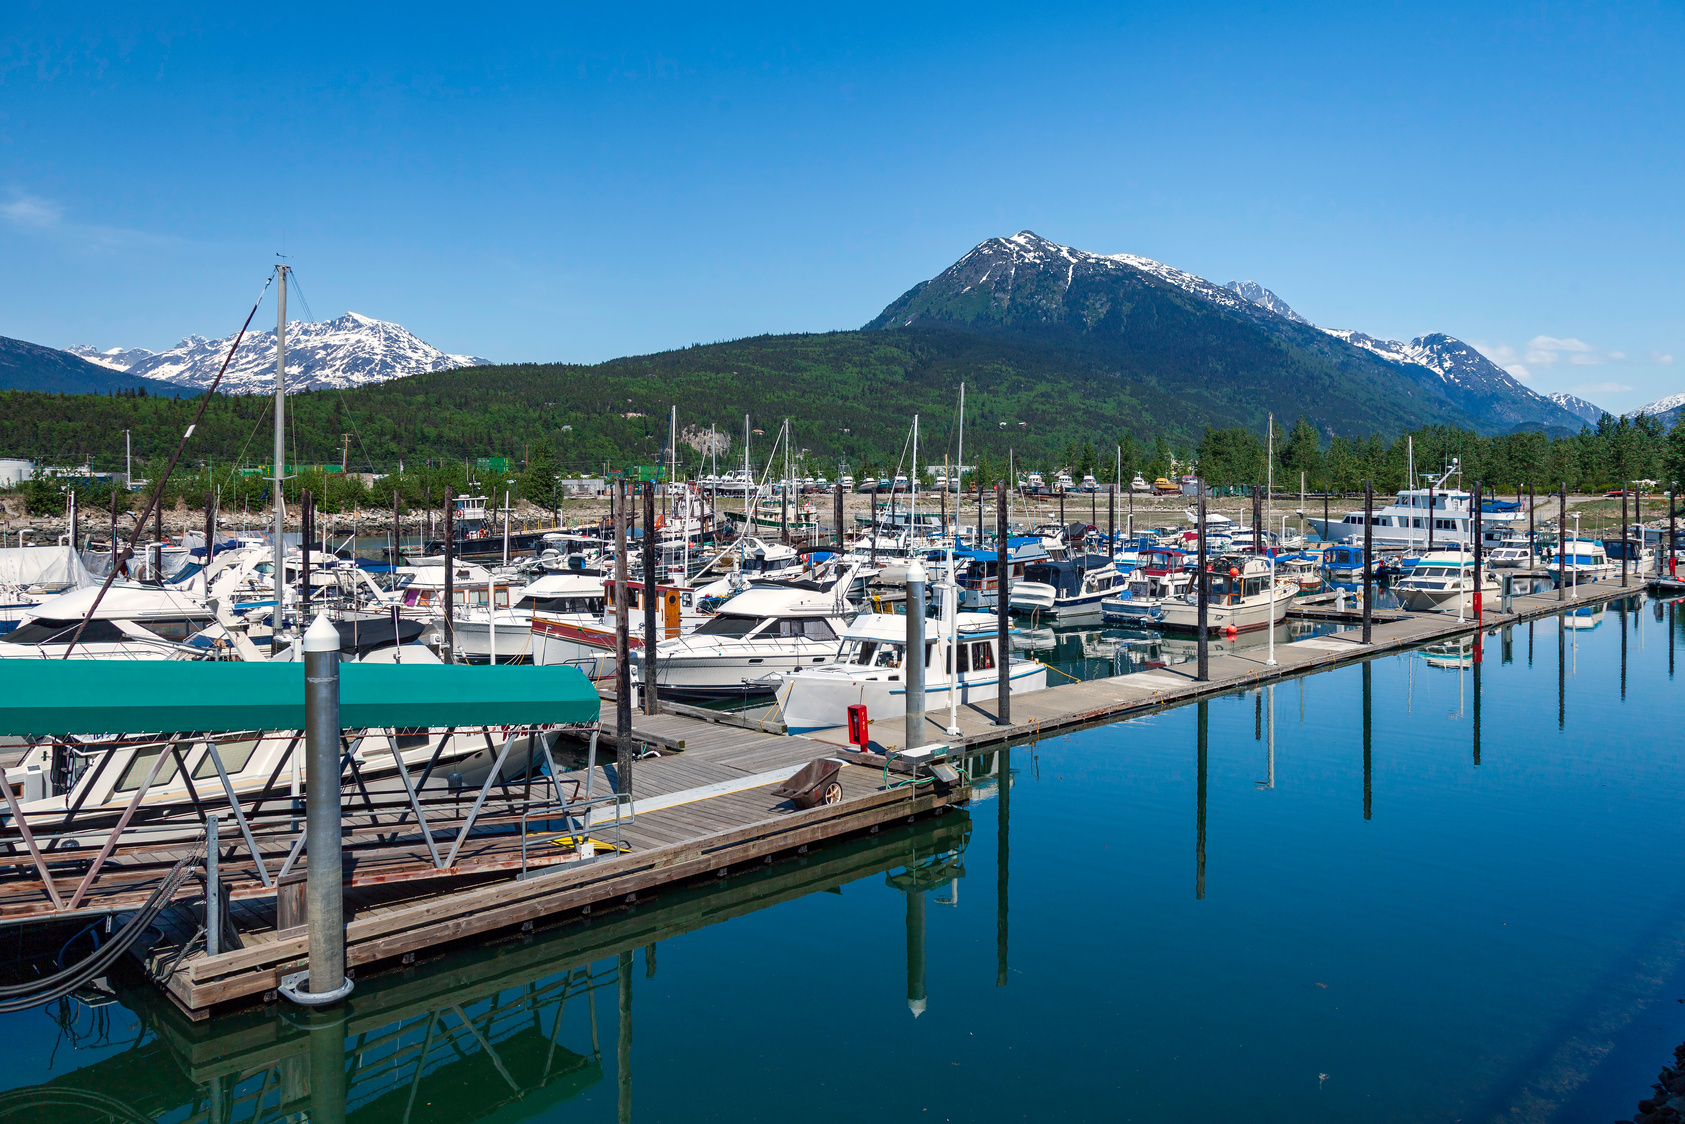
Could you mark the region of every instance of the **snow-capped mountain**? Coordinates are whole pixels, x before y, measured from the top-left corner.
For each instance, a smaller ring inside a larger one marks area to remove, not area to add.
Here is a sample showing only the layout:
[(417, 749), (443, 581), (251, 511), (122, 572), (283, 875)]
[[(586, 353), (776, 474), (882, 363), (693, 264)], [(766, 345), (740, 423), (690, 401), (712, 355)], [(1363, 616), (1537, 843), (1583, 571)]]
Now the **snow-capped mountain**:
[(1272, 291), (1259, 285), (1254, 281), (1230, 281), (1224, 287), (1238, 294), (1255, 305), (1265, 308), (1295, 322), (1309, 324), (1310, 322), (1298, 314), (1283, 300)]
[(1589, 424), (1595, 425), (1606, 411), (1584, 399), (1565, 392), (1556, 392), (1546, 395), (1550, 400)]
[(157, 354), (143, 348), (113, 348), (102, 351), (90, 345), (76, 345), (66, 349), (68, 353), (113, 370), (126, 372), (140, 362)]
[[(1028, 230), (1009, 237), (987, 239), (937, 277), (920, 284), (887, 307), (868, 327), (908, 326), (921, 321), (974, 325), (991, 321), (1006, 326), (1035, 322), (1093, 329), (1131, 304), (1131, 295), (1118, 284), (1121, 274), (1146, 275), (1255, 323), (1274, 335), (1294, 334), (1288, 326), (1316, 328), (1273, 292), (1253, 280), (1218, 284), (1161, 262), (1131, 254), (1095, 254), (1054, 243)], [(1541, 424), (1578, 430), (1581, 419), (1548, 398), (1528, 388), (1470, 346), (1441, 332), (1420, 336), (1407, 343), (1376, 338), (1357, 331), (1322, 328), (1323, 333), (1422, 377), (1427, 374), (1465, 418), (1491, 431)]]
[[(329, 388), (343, 389), (420, 373), (487, 364), (487, 360), (472, 356), (447, 354), (429, 345), (399, 325), (348, 312), (335, 320), (317, 323), (291, 320), (287, 329), (287, 391)], [(235, 338), (231, 335), (217, 340), (191, 335), (166, 352), (153, 353), (140, 349), (100, 351), (86, 344), (70, 349), (72, 353), (132, 374), (198, 388), (210, 385)], [(275, 371), (276, 339), (274, 331), (247, 332), (218, 389), (233, 394), (273, 392)], [(120, 366), (129, 356), (137, 356), (129, 366)]]
[(1676, 424), (1685, 412), (1685, 392), (1660, 399), (1629, 413), (1629, 417), (1645, 414), (1654, 416), (1669, 428)]

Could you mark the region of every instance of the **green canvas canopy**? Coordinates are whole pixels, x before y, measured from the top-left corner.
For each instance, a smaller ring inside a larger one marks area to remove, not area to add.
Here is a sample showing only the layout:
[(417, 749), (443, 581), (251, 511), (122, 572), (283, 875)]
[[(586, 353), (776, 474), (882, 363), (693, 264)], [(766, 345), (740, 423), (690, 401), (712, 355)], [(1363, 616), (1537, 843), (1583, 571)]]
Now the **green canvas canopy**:
[[(0, 659), (0, 736), (155, 732), (302, 729), (304, 725), (304, 664), (284, 663)], [(344, 728), (509, 725), (593, 722), (598, 719), (600, 700), (592, 683), (575, 667), (359, 664), (341, 664), (341, 723)]]

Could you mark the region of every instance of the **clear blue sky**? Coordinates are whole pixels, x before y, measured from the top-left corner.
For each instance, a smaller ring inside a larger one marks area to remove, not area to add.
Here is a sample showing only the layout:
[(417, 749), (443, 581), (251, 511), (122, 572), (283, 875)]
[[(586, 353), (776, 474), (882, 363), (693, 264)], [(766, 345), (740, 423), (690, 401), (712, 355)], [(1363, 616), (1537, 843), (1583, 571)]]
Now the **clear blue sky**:
[(1679, 4), (1378, 4), (862, 6), (813, 15), (802, 4), (741, 8), (451, 5), (69, 5), (11, 1), (0, 34), (0, 333), (48, 344), (165, 347), (187, 333), (221, 335), (236, 328), (279, 249), (289, 255), (318, 319), (350, 310), (402, 323), (436, 346), (500, 360), (592, 360), (756, 333), (853, 327), (985, 238), (1026, 228), (1084, 250), (1141, 253), (1216, 280), (1256, 278), (1317, 323), (1399, 338), (1440, 330), (1481, 345), (1543, 390), (1573, 390), (1617, 410), (1685, 389), (1682, 193), (1685, 19)]

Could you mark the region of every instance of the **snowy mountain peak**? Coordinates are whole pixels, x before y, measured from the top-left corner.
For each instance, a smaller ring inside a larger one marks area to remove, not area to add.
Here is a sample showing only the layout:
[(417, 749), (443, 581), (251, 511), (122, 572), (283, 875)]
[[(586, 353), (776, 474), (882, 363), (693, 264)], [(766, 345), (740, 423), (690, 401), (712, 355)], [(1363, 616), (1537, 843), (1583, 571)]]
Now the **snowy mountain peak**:
[(1550, 400), (1577, 417), (1590, 424), (1596, 425), (1606, 411), (1584, 399), (1565, 392), (1557, 392), (1546, 395)]
[(1649, 415), (1661, 421), (1664, 427), (1672, 428), (1685, 414), (1685, 392), (1665, 397), (1631, 412), (1625, 416)]
[(156, 354), (146, 349), (140, 348), (123, 349), (114, 347), (103, 351), (91, 345), (82, 344), (69, 347), (66, 351), (71, 354), (116, 371), (127, 371), (136, 364)]
[(1283, 300), (1270, 290), (1251, 280), (1241, 281), (1230, 280), (1224, 287), (1236, 293), (1254, 304), (1267, 309), (1292, 321), (1307, 324), (1311, 323), (1298, 314)]
[[(473, 356), (448, 354), (430, 346), (399, 325), (350, 312), (327, 322), (290, 321), (287, 328), (287, 391), (329, 388), (343, 389), (419, 373), (486, 364), (486, 360)], [(218, 340), (192, 334), (167, 351), (155, 353), (140, 349), (100, 351), (86, 344), (70, 349), (72, 353), (117, 370), (201, 389), (213, 381), (235, 338), (231, 335)], [(274, 331), (247, 333), (218, 388), (225, 393), (268, 393), (274, 386), (276, 343)]]

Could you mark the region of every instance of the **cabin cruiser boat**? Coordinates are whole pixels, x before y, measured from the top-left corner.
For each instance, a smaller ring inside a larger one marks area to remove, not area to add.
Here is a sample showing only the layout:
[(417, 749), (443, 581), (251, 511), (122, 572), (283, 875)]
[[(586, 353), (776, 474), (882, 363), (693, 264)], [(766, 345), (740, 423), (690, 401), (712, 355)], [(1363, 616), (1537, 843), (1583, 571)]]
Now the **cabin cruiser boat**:
[(1121, 590), (1115, 589), (1113, 596), (1101, 601), (1102, 618), (1108, 622), (1145, 626), (1163, 604), (1183, 596), (1192, 584), (1193, 572), (1189, 567), (1189, 556), (1179, 549), (1155, 547), (1138, 551), (1135, 567), (1126, 574)]
[[(1430, 545), (1450, 549), (1473, 546), (1474, 519), (1472, 494), (1462, 489), (1444, 487), (1445, 482), (1461, 472), (1456, 461), (1434, 480), (1434, 487), (1400, 489), (1392, 502), (1374, 513), (1370, 527), (1375, 550), (1422, 551)], [(1499, 546), (1517, 534), (1526, 517), (1517, 504), (1489, 497), (1482, 499), (1482, 544), (1485, 549)], [(1362, 543), (1365, 530), (1363, 510), (1347, 512), (1340, 520), (1306, 517), (1324, 541), (1352, 544)]]
[(1076, 485), (1070, 473), (1061, 469), (1056, 475), (1054, 487), (1056, 491), (1063, 492), (1069, 492), (1077, 490)]
[(1618, 563), (1610, 561), (1604, 544), (1599, 540), (1570, 538), (1554, 550), (1548, 564), (1551, 569), (1560, 571), (1562, 584), (1570, 585), (1591, 583), (1615, 576), (1620, 570)]
[(1045, 619), (1066, 623), (1100, 620), (1101, 603), (1114, 596), (1113, 589), (1123, 583), (1123, 572), (1113, 563), (1083, 571), (1075, 562), (1050, 560), (1027, 564), (1023, 581), (1014, 582), (1010, 588), (1009, 611), (1018, 614), (1039, 614)]
[(1153, 486), (1146, 481), (1143, 476), (1138, 473), (1133, 478), (1129, 487), (1130, 492), (1136, 494), (1153, 494), (1154, 490)]
[(1319, 554), (1308, 553), (1276, 555), (1275, 563), (1278, 574), (1282, 580), (1294, 582), (1302, 592), (1318, 592), (1323, 586), (1323, 560)]
[(1094, 493), (1101, 490), (1099, 483), (1092, 474), (1085, 474), (1082, 479), (1080, 489), (1085, 492)]
[[(794, 583), (755, 585), (723, 604), (717, 612), (689, 634), (658, 639), (654, 656), (655, 680), (661, 692), (681, 696), (739, 696), (772, 692), (779, 685), (778, 673), (832, 662), (839, 658), (838, 640), (853, 607), (845, 595), (854, 578), (852, 569), (829, 587), (796, 588)], [(632, 668), (633, 682), (642, 682), (646, 663), (641, 643)]]
[(1329, 581), (1340, 583), (1361, 581), (1364, 568), (1364, 552), (1361, 546), (1336, 544), (1325, 547), (1322, 553), (1322, 565)]
[[(1269, 559), (1254, 556), (1219, 559), (1211, 568), (1207, 598), (1207, 628), (1223, 631), (1247, 632), (1277, 626), (1284, 621), (1298, 591), (1298, 584), (1276, 577)], [(1198, 631), (1198, 591), (1190, 591), (1181, 597), (1162, 601), (1156, 612), (1141, 623), (1167, 630), (1185, 632)]]
[[(600, 678), (615, 672), (617, 613), (614, 580), (604, 580), (598, 588), (599, 612), (593, 613), (581, 605), (577, 594), (559, 594), (550, 609), (532, 608), (529, 627), (531, 662), (538, 665), (572, 665), (582, 668), (590, 678)], [(694, 630), (713, 616), (703, 611), (701, 590), (659, 584), (655, 586), (657, 627), (665, 638), (675, 639)], [(641, 648), (644, 641), (644, 600), (647, 588), (644, 582), (627, 581), (629, 651)]]
[[(1408, 574), (1393, 584), (1392, 590), (1404, 608), (1413, 611), (1455, 610), (1461, 612), (1473, 612), (1474, 574), (1474, 558), (1472, 552), (1452, 551), (1435, 551), (1422, 556)], [(1496, 595), (1500, 589), (1500, 579), (1488, 568), (1482, 567), (1481, 592), (1483, 596)]]
[(50, 598), (24, 611), (24, 622), (0, 637), (0, 658), (63, 659), (68, 651), (72, 658), (148, 660), (203, 658), (213, 647), (210, 638), (197, 645), (188, 643), (210, 630), (216, 638), (224, 635), (210, 607), (182, 591), (154, 586), (114, 584), (106, 591), (93, 618), (88, 621), (72, 651), (70, 645), (100, 590), (95, 586), (86, 587)]
[[(849, 705), (865, 704), (870, 720), (892, 719), (907, 714), (903, 663), (906, 655), (907, 617), (899, 614), (862, 613), (842, 633), (840, 648), (831, 661), (779, 674), (775, 698), (789, 734), (793, 734), (846, 725)], [(994, 614), (957, 613), (951, 630), (941, 616), (926, 621), (924, 702), (928, 711), (997, 699), (998, 687), (998, 621)], [(1013, 656), (1007, 652), (1010, 691), (1014, 696), (1046, 687), (1046, 667), (1038, 662)]]
[(1531, 545), (1525, 535), (1512, 534), (1494, 544), (1483, 548), (1482, 555), (1484, 565), (1494, 568), (1514, 568), (1528, 565), (1530, 560), (1536, 563), (1541, 556), (1535, 547)]
[[(455, 654), (468, 662), (508, 662), (530, 655), (534, 615), (539, 612), (550, 618), (585, 617), (594, 622), (603, 615), (605, 604), (605, 580), (601, 577), (578, 574), (547, 574), (518, 589), (495, 585), (495, 602), (486, 603), (486, 587), (468, 587), (464, 592), (476, 595), (472, 603), (464, 604), (460, 598), (451, 623)], [(442, 635), (445, 627), (442, 612), (434, 616), (434, 628)]]

